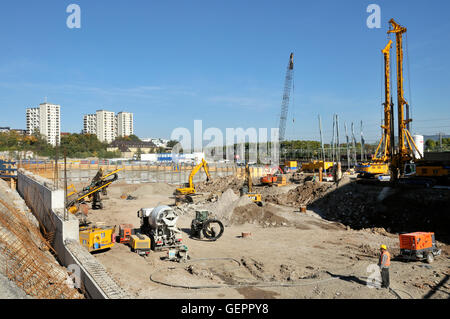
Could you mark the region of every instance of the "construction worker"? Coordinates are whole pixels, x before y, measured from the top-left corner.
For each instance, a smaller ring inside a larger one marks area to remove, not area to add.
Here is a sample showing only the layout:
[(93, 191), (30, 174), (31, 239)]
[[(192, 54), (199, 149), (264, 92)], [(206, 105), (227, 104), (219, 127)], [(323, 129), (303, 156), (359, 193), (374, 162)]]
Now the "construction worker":
[(378, 266), (380, 267), (381, 271), (382, 284), (381, 287), (389, 289), (390, 282), (389, 275), (390, 258), (390, 254), (387, 250), (386, 244), (385, 246), (384, 244), (380, 246), (380, 256)]

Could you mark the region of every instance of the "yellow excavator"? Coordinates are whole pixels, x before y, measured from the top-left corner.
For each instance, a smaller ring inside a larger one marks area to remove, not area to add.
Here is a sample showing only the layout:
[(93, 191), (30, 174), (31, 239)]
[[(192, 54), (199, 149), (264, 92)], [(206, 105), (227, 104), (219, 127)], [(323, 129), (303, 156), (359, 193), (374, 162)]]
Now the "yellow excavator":
[(184, 199), (191, 203), (198, 202), (204, 198), (203, 194), (196, 193), (196, 192), (193, 180), (195, 176), (202, 167), (205, 171), (207, 178), (208, 182), (211, 178), (209, 171), (207, 162), (203, 158), (200, 163), (194, 167), (189, 176), (189, 180), (185, 188), (177, 188), (175, 192), (176, 198), (176, 205)]
[(240, 190), (241, 196), (246, 196), (250, 198), (253, 202), (260, 206), (263, 206), (262, 198), (261, 194), (253, 192), (253, 185), (252, 178), (250, 170), (248, 163), (245, 168), (245, 181), (246, 181), (244, 185)]

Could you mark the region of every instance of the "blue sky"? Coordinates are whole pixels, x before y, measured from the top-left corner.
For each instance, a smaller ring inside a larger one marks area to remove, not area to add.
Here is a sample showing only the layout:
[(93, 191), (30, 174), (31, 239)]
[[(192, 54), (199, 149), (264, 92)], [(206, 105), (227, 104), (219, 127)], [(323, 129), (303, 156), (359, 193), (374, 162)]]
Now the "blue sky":
[[(175, 1), (133, 0), (127, 1), (81, 0), (59, 0), (27, 1), (1, 1), (0, 30), (2, 49), (0, 53), (0, 125), (25, 129), (25, 108), (38, 106), (46, 96), (49, 102), (61, 105), (62, 132), (80, 132), (84, 113), (93, 113), (98, 109), (133, 112), (135, 116), (135, 133), (141, 137), (169, 137), (174, 128), (181, 127), (192, 129), (194, 120), (202, 119), (204, 128), (217, 127), (224, 130), (228, 127), (277, 127), (286, 68), (291, 51), (295, 54), (295, 88), (287, 128), (287, 139), (319, 139), (317, 115), (322, 116), (326, 142), (331, 141), (332, 115), (338, 113), (343, 133), (343, 122), (353, 122), (359, 134), (359, 121), (364, 120), (364, 134), (369, 142), (377, 141), (380, 134), (382, 87), (382, 50), (388, 41), (388, 20), (393, 17), (408, 29), (408, 52), (410, 76), (405, 83), (407, 100), (411, 99), (414, 122), (413, 133), (432, 134), (439, 132), (450, 133), (450, 84), (449, 75), (450, 21), (448, 17), (450, 2), (401, 0), (391, 1), (367, 1), (209, 0)], [(382, 29), (370, 29), (366, 27), (367, 5), (375, 3), (381, 7)], [(81, 29), (68, 29), (66, 7), (74, 2), (81, 7)]]

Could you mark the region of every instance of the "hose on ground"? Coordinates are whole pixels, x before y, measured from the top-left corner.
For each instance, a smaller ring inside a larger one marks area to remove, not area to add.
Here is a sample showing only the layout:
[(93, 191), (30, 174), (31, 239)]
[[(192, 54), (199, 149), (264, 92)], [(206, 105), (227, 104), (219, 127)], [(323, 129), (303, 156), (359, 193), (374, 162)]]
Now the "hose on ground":
[[(304, 282), (289, 283), (277, 282), (258, 282), (248, 283), (232, 284), (210, 285), (201, 285), (195, 286), (181, 285), (169, 283), (155, 279), (154, 276), (155, 274), (160, 272), (163, 268), (159, 268), (154, 272), (150, 275), (150, 280), (155, 283), (173, 288), (194, 289), (206, 289), (229, 288), (236, 288), (251, 287), (260, 288), (283, 287), (291, 287), (306, 286), (337, 280), (343, 276), (338, 276), (306, 283)], [(216, 258), (203, 258), (191, 259), (188, 263), (198, 262), (199, 261), (222, 260), (229, 260), (235, 262), (241, 267), (241, 263), (237, 260), (233, 258), (225, 257), (218, 257)], [(390, 292), (399, 299), (403, 299), (397, 291), (407, 294), (411, 299), (415, 299), (411, 294), (403, 290), (391, 288), (390, 286), (389, 291)], [(180, 268), (182, 267), (171, 267), (171, 269)], [(362, 277), (368, 279), (367, 277)]]

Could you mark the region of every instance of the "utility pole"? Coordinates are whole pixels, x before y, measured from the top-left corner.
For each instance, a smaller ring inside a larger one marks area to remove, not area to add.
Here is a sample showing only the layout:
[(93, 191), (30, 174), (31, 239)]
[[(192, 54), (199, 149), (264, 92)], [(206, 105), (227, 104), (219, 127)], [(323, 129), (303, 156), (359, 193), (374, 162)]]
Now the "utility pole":
[(336, 125), (337, 143), (337, 152), (336, 156), (337, 158), (337, 162), (339, 162), (341, 161), (340, 146), (339, 129), (339, 123), (338, 116), (336, 113), (335, 117)]
[(349, 141), (349, 136), (348, 136), (346, 123), (344, 121), (344, 126), (346, 137), (346, 143), (347, 159), (347, 169), (350, 169), (350, 158)]
[(356, 139), (354, 133), (354, 126), (353, 121), (351, 125), (352, 137), (352, 144), (353, 150), (354, 164), (356, 167), (357, 162), (356, 147)]
[(332, 161), (334, 164), (335, 160), (335, 114), (333, 114), (333, 129), (332, 138), (331, 147), (332, 149), (331, 148), (332, 154)]
[(322, 155), (322, 159), (325, 163), (325, 154), (323, 141), (322, 130), (322, 126), (321, 119), (320, 115), (318, 115), (319, 123), (320, 138), (321, 148)]
[(363, 121), (361, 120), (360, 128), (360, 132), (361, 148), (361, 160), (362, 162), (365, 161), (364, 146), (363, 129)]

